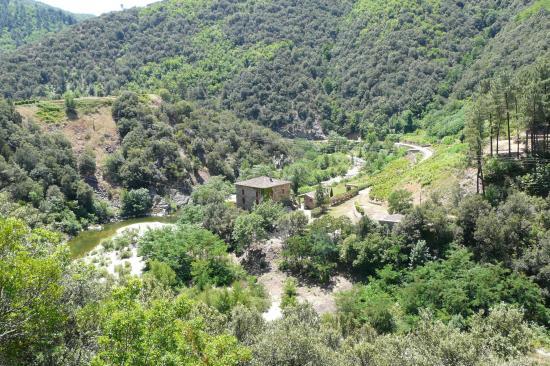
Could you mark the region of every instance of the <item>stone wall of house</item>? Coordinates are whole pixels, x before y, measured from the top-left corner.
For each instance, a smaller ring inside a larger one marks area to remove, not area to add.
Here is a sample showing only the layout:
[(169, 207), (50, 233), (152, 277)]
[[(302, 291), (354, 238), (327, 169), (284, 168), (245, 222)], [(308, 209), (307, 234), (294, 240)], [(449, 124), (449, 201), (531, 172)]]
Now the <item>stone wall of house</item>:
[(288, 200), (290, 197), (290, 193), (291, 189), (290, 184), (287, 184), (283, 185), (272, 188), (272, 192), (273, 194), (271, 197), (272, 200), (276, 202), (282, 202)]
[(237, 207), (251, 211), (255, 204), (262, 202), (263, 197), (259, 189), (249, 187), (241, 186), (236, 186), (237, 190), (236, 195), (237, 203)]
[(271, 199), (276, 202), (282, 202), (288, 200), (290, 197), (290, 190), (291, 192), (290, 184), (283, 185), (266, 189), (260, 189), (236, 185), (236, 199), (238, 207), (249, 211), (253, 209), (254, 205), (261, 203), (266, 198)]

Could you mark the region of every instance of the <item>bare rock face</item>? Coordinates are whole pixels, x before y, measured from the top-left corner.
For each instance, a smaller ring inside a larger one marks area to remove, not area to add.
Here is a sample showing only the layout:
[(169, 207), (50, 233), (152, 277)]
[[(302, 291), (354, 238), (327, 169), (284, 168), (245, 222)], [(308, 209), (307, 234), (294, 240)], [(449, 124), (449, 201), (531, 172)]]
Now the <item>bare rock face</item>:
[(171, 195), (172, 199), (177, 206), (179, 208), (188, 204), (190, 200), (190, 196), (183, 194), (179, 192), (175, 192), (175, 193)]

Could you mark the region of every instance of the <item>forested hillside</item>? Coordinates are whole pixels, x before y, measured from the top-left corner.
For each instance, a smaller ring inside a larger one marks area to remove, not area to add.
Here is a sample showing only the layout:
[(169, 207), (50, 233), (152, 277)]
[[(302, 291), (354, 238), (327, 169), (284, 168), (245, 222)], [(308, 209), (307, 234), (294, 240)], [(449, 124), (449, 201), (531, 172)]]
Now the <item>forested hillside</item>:
[(549, 9), (546, 1), (527, 2), (516, 0), (392, 2), (373, 0), (346, 1), (230, 0), (169, 0), (144, 8), (108, 14), (47, 38), (42, 42), (24, 47), (13, 53), (0, 57), (0, 91), (6, 98), (58, 97), (68, 90), (84, 95), (112, 95), (128, 88), (209, 103), (218, 108), (230, 109), (239, 115), (292, 135), (322, 136), (331, 129), (343, 133), (372, 130), (375, 125), (378, 135), (394, 129), (409, 130), (413, 120), (450, 97), (464, 98), (479, 81), (503, 69), (516, 69), (548, 54)]
[(84, 15), (76, 15), (57, 9), (36, 1), (30, 0), (0, 0), (0, 52), (8, 50), (12, 50), (21, 45), (35, 41), (43, 37), (49, 32), (56, 32), (67, 26), (75, 24), (80, 20), (91, 17)]

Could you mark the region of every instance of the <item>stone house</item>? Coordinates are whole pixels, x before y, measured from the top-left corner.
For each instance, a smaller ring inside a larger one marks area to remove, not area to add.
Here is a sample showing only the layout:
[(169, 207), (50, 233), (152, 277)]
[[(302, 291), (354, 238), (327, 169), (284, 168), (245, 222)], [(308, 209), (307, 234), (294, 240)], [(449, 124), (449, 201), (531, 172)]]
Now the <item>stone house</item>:
[(287, 181), (279, 180), (263, 176), (235, 183), (236, 189), (236, 202), (238, 207), (247, 210), (252, 210), (254, 206), (268, 199), (269, 199), (275, 202), (284, 202), (290, 200), (291, 188), (291, 182)]

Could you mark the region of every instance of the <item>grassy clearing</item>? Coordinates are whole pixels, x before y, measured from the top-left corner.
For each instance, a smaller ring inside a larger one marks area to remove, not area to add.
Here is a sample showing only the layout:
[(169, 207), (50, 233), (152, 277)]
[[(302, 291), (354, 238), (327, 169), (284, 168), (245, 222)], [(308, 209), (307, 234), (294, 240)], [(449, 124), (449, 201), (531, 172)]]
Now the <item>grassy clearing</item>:
[(467, 148), (466, 144), (457, 143), (452, 145), (438, 145), (434, 147), (435, 152), (432, 158), (416, 165), (405, 157), (397, 159), (391, 162), (380, 172), (366, 179), (371, 187), (371, 197), (380, 200), (386, 200), (391, 192), (410, 183), (416, 183), (426, 187), (436, 187), (439, 182), (443, 182), (450, 176), (454, 175), (466, 166), (466, 152)]
[(87, 115), (97, 113), (101, 108), (111, 106), (114, 100), (113, 98), (83, 98), (76, 100), (76, 108), (79, 115)]
[(36, 114), (37, 118), (46, 123), (59, 123), (63, 121), (66, 116), (63, 104), (56, 102), (50, 102), (42, 101), (37, 104), (38, 110)]

